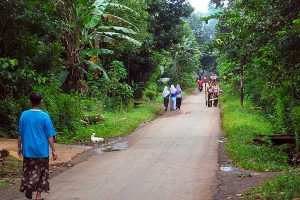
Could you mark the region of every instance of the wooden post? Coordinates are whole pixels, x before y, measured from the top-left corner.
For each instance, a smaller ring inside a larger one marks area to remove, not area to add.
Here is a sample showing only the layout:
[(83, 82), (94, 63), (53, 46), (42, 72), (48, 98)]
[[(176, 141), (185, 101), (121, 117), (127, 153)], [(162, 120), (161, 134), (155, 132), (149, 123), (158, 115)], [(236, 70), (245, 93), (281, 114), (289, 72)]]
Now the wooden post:
[(242, 59), (240, 62), (240, 98), (241, 106), (243, 106), (244, 98), (244, 63)]

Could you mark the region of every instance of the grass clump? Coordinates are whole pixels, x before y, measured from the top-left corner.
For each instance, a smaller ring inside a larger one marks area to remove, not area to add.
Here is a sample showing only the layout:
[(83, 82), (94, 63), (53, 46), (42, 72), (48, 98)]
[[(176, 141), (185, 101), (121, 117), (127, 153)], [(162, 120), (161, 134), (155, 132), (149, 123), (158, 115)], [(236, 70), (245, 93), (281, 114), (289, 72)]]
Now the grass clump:
[(22, 171), (22, 161), (19, 160), (11, 156), (9, 156), (5, 158), (0, 162), (0, 189), (2, 189), (6, 187), (11, 184), (13, 184), (16, 179), (16, 178), (21, 177)]
[(285, 175), (280, 175), (271, 181), (266, 181), (262, 186), (253, 188), (244, 193), (243, 198), (243, 199), (248, 200), (254, 200), (258, 199), (263, 200), (290, 200), (298, 198), (300, 198), (300, 174), (283, 174)]
[(60, 143), (68, 144), (84, 142), (90, 142), (90, 137), (92, 133), (96, 133), (96, 137), (102, 137), (106, 139), (109, 139), (125, 135), (129, 133), (138, 127), (142, 123), (146, 121), (152, 120), (158, 112), (162, 111), (162, 104), (155, 102), (148, 102), (135, 107), (113, 112), (109, 111), (101, 111), (100, 107), (99, 110), (94, 109), (86, 112), (85, 115), (90, 115), (101, 114), (104, 118), (102, 121), (97, 123), (86, 126), (81, 126), (75, 134), (58, 136)]
[(252, 140), (257, 134), (269, 134), (274, 133), (274, 129), (271, 123), (264, 118), (263, 116), (250, 102), (246, 101), (242, 107), (238, 98), (228, 93), (224, 93), (220, 98), (222, 107), (222, 127), (228, 140), (225, 146), (230, 158), (236, 166), (246, 169), (251, 169), (261, 171), (274, 171), (290, 169), (291, 168), (288, 164), (288, 156), (282, 151), (275, 150), (271, 145), (261, 145), (255, 144)]
[[(125, 106), (120, 109), (105, 109), (104, 103), (100, 101), (95, 98), (85, 99), (81, 99), (79, 106), (81, 110), (82, 116), (81, 122), (83, 122), (85, 118), (93, 119), (97, 117), (100, 121), (95, 121), (95, 123), (91, 123), (87, 125), (78, 122), (79, 120), (76, 121), (76, 130), (72, 132), (66, 129), (61, 132), (58, 132), (57, 141), (63, 144), (86, 143), (90, 143), (90, 137), (92, 133), (96, 133), (96, 137), (102, 137), (105, 139), (109, 139), (126, 135), (138, 127), (142, 123), (146, 121), (152, 120), (159, 112), (163, 112), (163, 99), (162, 94), (158, 93), (153, 100), (146, 98), (135, 107), (133, 101), (130, 102)], [(195, 88), (189, 88), (184, 90), (183, 99), (195, 90)]]

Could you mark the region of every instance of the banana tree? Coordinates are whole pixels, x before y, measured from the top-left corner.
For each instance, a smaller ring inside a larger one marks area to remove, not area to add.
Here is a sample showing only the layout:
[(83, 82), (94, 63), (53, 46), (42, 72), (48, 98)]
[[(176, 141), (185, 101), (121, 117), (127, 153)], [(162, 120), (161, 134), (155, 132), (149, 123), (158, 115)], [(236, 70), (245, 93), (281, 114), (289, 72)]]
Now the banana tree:
[[(138, 13), (126, 6), (120, 4), (112, 3), (111, 0), (66, 0), (68, 1), (57, 0), (57, 6), (60, 14), (66, 25), (66, 31), (64, 35), (63, 40), (66, 50), (66, 64), (65, 66), (68, 74), (61, 88), (66, 91), (78, 90), (82, 87), (87, 87), (81, 84), (85, 83), (79, 80), (83, 80), (87, 71), (87, 66), (93, 69), (102, 71), (104, 75), (106, 75), (105, 70), (98, 59), (97, 60), (98, 55), (109, 54), (113, 54), (112, 50), (100, 48), (100, 43), (110, 43), (114, 44), (120, 40), (126, 40), (137, 45), (141, 45), (141, 43), (132, 37), (137, 33), (138, 29), (131, 23), (118, 16), (105, 12), (108, 8), (119, 9), (123, 9), (129, 12), (133, 15), (138, 15)], [(94, 60), (89, 60), (90, 58), (94, 58)]]

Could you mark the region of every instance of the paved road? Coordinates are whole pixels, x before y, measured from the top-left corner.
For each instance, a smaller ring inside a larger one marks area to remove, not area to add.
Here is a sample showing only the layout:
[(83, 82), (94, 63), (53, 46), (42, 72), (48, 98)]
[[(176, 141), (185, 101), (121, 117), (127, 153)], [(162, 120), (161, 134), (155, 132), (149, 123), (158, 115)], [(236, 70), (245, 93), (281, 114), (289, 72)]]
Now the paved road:
[(127, 150), (122, 151), (105, 153), (101, 155), (96, 155), (64, 172), (50, 180), (51, 188), (50, 194), (45, 194), (46, 200), (56, 200), (60, 199), (69, 200), (166, 200), (188, 199), (207, 200), (213, 199), (214, 188), (216, 183), (217, 157), (217, 153), (218, 147), (217, 140), (219, 132), (219, 108), (207, 108), (204, 104), (204, 97), (198, 94), (194, 94), (183, 100), (182, 110), (174, 112), (169, 111), (164, 115), (144, 127), (139, 129), (129, 136), (130, 146)]

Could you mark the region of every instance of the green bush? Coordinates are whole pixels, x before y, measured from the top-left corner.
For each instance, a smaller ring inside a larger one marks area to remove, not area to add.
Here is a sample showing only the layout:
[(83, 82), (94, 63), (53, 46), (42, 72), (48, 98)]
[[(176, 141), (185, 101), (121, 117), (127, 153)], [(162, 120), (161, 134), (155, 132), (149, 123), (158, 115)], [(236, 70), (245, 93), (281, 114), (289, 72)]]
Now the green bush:
[(5, 99), (7, 100), (0, 101), (0, 137), (8, 136), (9, 137), (13, 137), (17, 136), (19, 118), (21, 111), (20, 105), (15, 100), (11, 99)]
[(174, 85), (175, 85), (175, 88), (178, 83), (181, 87), (182, 88), (189, 88), (195, 86), (197, 84), (195, 80), (196, 80), (196, 75), (192, 73), (181, 73), (176, 81)]
[(157, 92), (149, 89), (145, 90), (144, 93), (145, 97), (152, 101), (153, 100), (155, 100), (157, 96)]
[(35, 87), (35, 91), (42, 93), (44, 98), (44, 102), (41, 109), (48, 112), (54, 124), (57, 131), (64, 134), (68, 133), (68, 134), (76, 132), (78, 128), (80, 119), (83, 115), (82, 108), (79, 95), (73, 94), (66, 94), (62, 93), (57, 85), (53, 84), (48, 86), (49, 87), (43, 86)]
[(101, 91), (102, 95), (101, 99), (103, 99), (104, 103), (104, 108), (107, 110), (120, 110), (123, 106), (124, 105), (129, 105), (129, 103), (133, 96), (133, 91), (131, 87), (123, 80), (127, 77), (127, 72), (125, 68), (123, 63), (119, 61), (113, 61), (108, 72), (108, 76), (111, 80), (103, 80), (103, 85), (99, 88)]
[(5, 99), (10, 98), (20, 99), (21, 98), (27, 94), (32, 90), (32, 86), (36, 83), (41, 84), (45, 82), (46, 78), (39, 75), (35, 70), (29, 69), (27, 67), (19, 66), (19, 64), (18, 60), (14, 59), (2, 58), (0, 57), (0, 97), (1, 100)]
[(18, 132), (18, 126), (19, 118), (22, 112), (22, 111), (26, 110), (30, 108), (30, 104), (28, 99), (26, 97), (23, 98), (18, 100), (14, 99), (7, 99), (0, 101), (0, 137), (9, 137), (13, 138), (17, 136)]
[(124, 105), (128, 106), (129, 103), (133, 96), (133, 89), (123, 80), (127, 77), (127, 72), (125, 68), (123, 63), (119, 61), (113, 61), (107, 73), (109, 79), (105, 78), (104, 76), (100, 78), (93, 76), (89, 73), (89, 80), (88, 82), (92, 91), (92, 96), (97, 97), (103, 102), (104, 109), (112, 111), (116, 110), (120, 110)]

